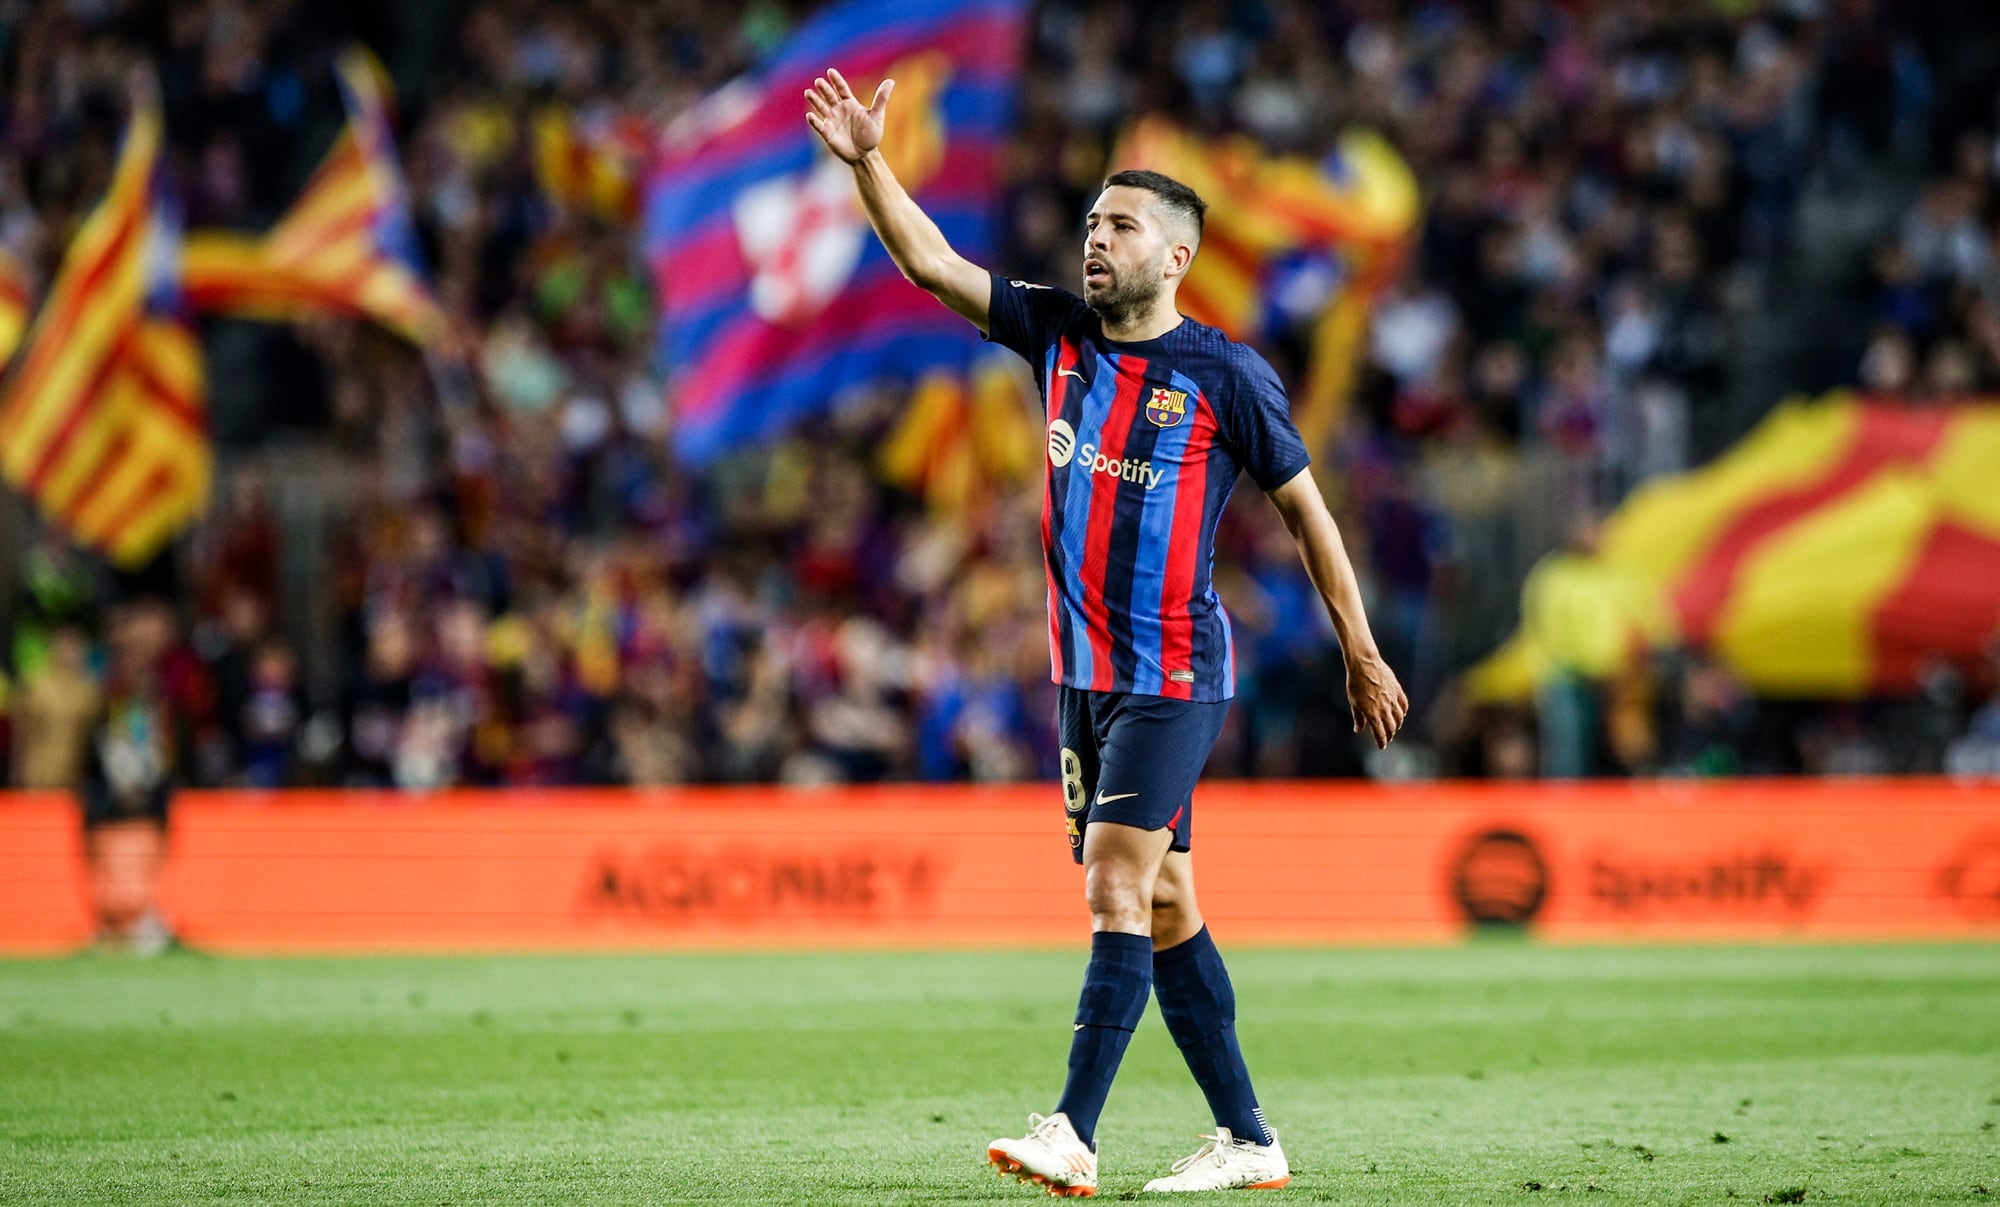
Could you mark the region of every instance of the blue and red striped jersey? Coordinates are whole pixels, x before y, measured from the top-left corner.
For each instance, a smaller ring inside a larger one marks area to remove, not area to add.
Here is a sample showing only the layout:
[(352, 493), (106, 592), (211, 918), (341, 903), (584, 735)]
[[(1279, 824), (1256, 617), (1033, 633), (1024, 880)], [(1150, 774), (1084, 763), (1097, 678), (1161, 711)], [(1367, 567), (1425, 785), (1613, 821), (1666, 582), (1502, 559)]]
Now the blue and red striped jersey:
[(1215, 702), (1234, 695), (1234, 657), (1229, 621), (1210, 580), (1218, 520), (1241, 471), (1265, 491), (1277, 488), (1308, 466), (1310, 458), (1290, 417), (1288, 399), (1274, 371), (1256, 351), (1191, 318), (1156, 339), (1127, 343), (1106, 339), (1097, 314), (1073, 293), (996, 276), (992, 280), (988, 338), (1023, 355), (1033, 367), (1046, 403), (1048, 463), (1042, 524), (1053, 679), (1070, 687)]

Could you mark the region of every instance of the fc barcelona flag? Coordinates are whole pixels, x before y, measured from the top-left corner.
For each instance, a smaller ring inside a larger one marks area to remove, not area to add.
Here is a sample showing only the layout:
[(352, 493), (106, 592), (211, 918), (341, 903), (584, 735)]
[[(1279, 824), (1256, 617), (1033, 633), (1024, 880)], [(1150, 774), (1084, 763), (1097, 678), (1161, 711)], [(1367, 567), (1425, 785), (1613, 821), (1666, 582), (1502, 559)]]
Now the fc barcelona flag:
[(945, 364), (964, 369), (980, 342), (971, 326), (903, 278), (872, 233), (856, 197), (850, 168), (828, 155), (805, 123), (801, 93), (829, 66), (838, 67), (867, 96), (884, 76), (898, 81), (881, 150), (902, 183), (961, 253), (980, 261), (995, 248), (996, 150), (1010, 123), (1026, 9), (1025, 0), (853, 0), (828, 8), (802, 27), (753, 78), (734, 82), (705, 100), (683, 129), (670, 136), (645, 193), (645, 246), (663, 308), (659, 351), (672, 384), (676, 448), (690, 463), (701, 464), (730, 449), (769, 437), (828, 405), (843, 387), (888, 374), (907, 380)]
[(0, 472), (78, 540), (125, 566), (142, 565), (205, 505), (211, 474), (203, 372), (197, 343), (185, 320), (178, 286), (179, 226), (159, 178), (161, 118), (150, 103), (133, 114), (108, 195), (85, 220), (67, 251), (0, 401)]
[(231, 232), (200, 232), (187, 241), (184, 269), (186, 294), (196, 311), (289, 322), (327, 313), (377, 321), (416, 343), (427, 343), (440, 331), (442, 316), (423, 277), (404, 184), (399, 170), (389, 121), (390, 93), (385, 73), (371, 54), (358, 48), (342, 56), (337, 73), (349, 116), (347, 123), (291, 211), (263, 238)]

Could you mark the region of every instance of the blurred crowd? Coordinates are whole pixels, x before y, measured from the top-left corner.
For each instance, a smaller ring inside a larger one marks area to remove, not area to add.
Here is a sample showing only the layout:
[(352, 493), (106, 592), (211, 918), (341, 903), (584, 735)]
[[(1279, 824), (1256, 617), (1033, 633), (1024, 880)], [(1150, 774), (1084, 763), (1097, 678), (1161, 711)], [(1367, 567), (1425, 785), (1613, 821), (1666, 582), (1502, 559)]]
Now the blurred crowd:
[[(85, 776), (111, 699), (143, 689), (169, 704), (153, 745), (181, 779), (204, 784), (405, 786), (1033, 778), (1056, 765), (1038, 537), (1040, 478), (1033, 473), (947, 514), (883, 480), (876, 454), (907, 399), (895, 389), (862, 390), (829, 419), (697, 474), (675, 464), (648, 282), (628, 219), (550, 197), (535, 171), (534, 117), (557, 105), (584, 123), (663, 125), (778, 44), (811, 4), (514, 0), (396, 9), (276, 0), (20, 4), (0, 16), (7, 81), (0, 138), (0, 240), (45, 276), (108, 174), (131, 47), (153, 47), (191, 225), (262, 226), (282, 211), (340, 114), (327, 63), (355, 35), (379, 46), (403, 90), (401, 144), (421, 241), (452, 330), (440, 355), (424, 358), (381, 332), (338, 322), (270, 332), (250, 366), (268, 376), (253, 415), (217, 413), (227, 468), (212, 514), (154, 581), (118, 581), (46, 532), (25, 536), (9, 616), (4, 721), (15, 784), (56, 786)], [(2000, 321), (1993, 274), (2000, 89), (1941, 120), (1929, 6), (1836, 0), (1151, 3), (1047, 0), (1035, 5), (1017, 134), (1006, 150), (1002, 269), (1033, 280), (1076, 281), (1080, 215), (1126, 118), (1160, 110), (1204, 132), (1247, 131), (1275, 150), (1320, 157), (1349, 122), (1383, 129), (1413, 163), (1429, 207), (1416, 250), (1377, 310), (1348, 425), (1318, 465), (1362, 575), (1377, 636), (1419, 703), (1410, 738), (1380, 761), (1349, 738), (1339, 649), (1277, 517), (1246, 487), (1223, 522), (1216, 581), (1237, 622), (1239, 697), (1213, 771), (1257, 775), (1536, 774), (1535, 716), (1456, 705), (1451, 678), (1510, 631), (1534, 537), (1602, 514), (1636, 484), (1711, 456), (1734, 432), (1724, 405), (1733, 331), (1777, 307), (1802, 184), (1818, 172), (1857, 174), (1916, 144), (1936, 174), (1871, 266), (1872, 339), (1853, 376), (1877, 392), (1951, 395), (2000, 384)], [(1920, 701), (1831, 707), (1759, 704), (1718, 667), (1684, 661), (1636, 702), (1609, 692), (1584, 770), (1709, 772), (2000, 769), (2000, 711), (1974, 683)], [(283, 522), (256, 448), (277, 440), (330, 448), (341, 464), (340, 517), (324, 543)], [(305, 559), (326, 566), (327, 597), (302, 599), (281, 569)], [(1279, 326), (1265, 351), (1296, 382), (1304, 335)]]
[(2000, 382), (2000, 131), (2000, 89), (1993, 90), (1984, 113), (1968, 113), (1959, 121), (1939, 124), (1940, 160), (1904, 220), (1877, 244), (1871, 258), (1867, 312), (1872, 331), (1856, 373), (1859, 385), (1872, 393), (1937, 399), (1991, 392)]

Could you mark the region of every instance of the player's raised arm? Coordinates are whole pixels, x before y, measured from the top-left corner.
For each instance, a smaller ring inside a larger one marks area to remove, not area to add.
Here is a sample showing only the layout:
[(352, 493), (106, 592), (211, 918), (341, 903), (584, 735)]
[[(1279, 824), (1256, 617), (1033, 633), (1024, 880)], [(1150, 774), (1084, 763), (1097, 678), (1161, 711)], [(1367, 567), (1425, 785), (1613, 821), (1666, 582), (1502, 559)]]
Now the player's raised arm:
[(1409, 710), (1409, 699), (1376, 646), (1364, 612), (1358, 582), (1337, 527), (1308, 469), (1268, 493), (1299, 547), (1307, 572), (1327, 607), (1340, 641), (1346, 663), (1347, 689), (1356, 732), (1366, 732), (1379, 748), (1385, 747), (1400, 729)]
[(954, 252), (938, 227), (902, 188), (879, 151), (893, 80), (883, 80), (869, 106), (863, 106), (839, 71), (830, 68), (804, 94), (809, 107), (807, 121), (832, 153), (853, 168), (860, 197), (873, 227), (904, 276), (977, 325), (983, 333), (989, 332), (990, 277), (987, 271)]

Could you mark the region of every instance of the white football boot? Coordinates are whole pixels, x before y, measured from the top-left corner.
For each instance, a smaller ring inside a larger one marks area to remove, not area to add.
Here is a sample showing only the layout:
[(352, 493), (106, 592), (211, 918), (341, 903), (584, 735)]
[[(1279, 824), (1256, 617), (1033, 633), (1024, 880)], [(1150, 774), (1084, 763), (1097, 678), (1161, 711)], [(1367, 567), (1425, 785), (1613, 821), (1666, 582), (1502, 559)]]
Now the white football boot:
[(1216, 1135), (1201, 1137), (1206, 1143), (1193, 1154), (1176, 1162), (1169, 1176), (1151, 1180), (1142, 1188), (1147, 1192), (1185, 1192), (1233, 1189), (1279, 1189), (1290, 1182), (1289, 1164), (1274, 1133), (1271, 1145), (1261, 1145), (1234, 1138), (1227, 1128), (1218, 1127)]
[(1051, 1197), (1091, 1197), (1097, 1192), (1098, 1156), (1079, 1139), (1065, 1113), (1057, 1113), (1047, 1117), (1031, 1113), (1029, 1134), (1021, 1139), (994, 1139), (987, 1149), (988, 1160), (1000, 1174), (1045, 1187)]

